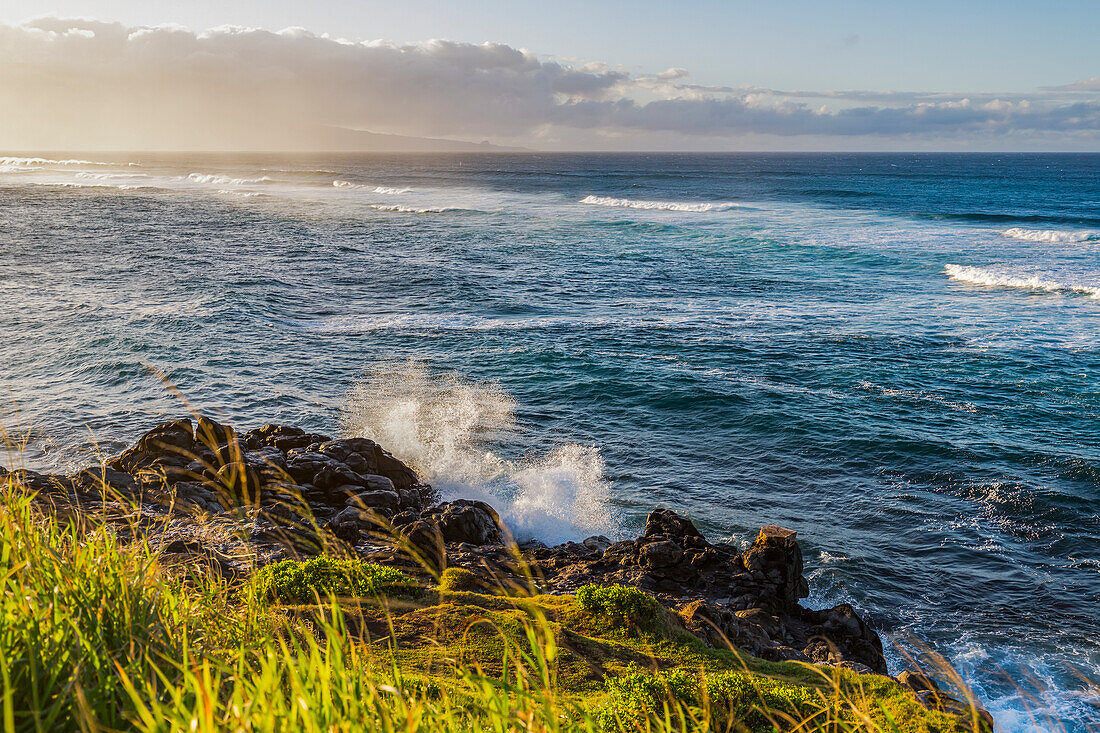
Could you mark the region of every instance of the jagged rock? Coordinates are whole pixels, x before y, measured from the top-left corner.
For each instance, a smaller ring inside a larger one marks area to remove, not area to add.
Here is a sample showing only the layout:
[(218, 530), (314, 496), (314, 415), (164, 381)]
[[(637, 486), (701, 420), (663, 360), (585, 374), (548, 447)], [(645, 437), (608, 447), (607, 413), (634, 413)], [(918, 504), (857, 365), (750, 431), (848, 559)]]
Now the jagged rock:
[(256, 471), (246, 463), (237, 461), (226, 463), (219, 468), (216, 475), (218, 487), (223, 490), (238, 503), (252, 503), (258, 497), (261, 485), (259, 477)]
[(640, 564), (644, 567), (650, 569), (668, 568), (680, 562), (684, 553), (680, 546), (668, 539), (644, 544), (639, 551)]
[(484, 502), (471, 500), (457, 500), (438, 504), (422, 512), (422, 518), (438, 526), (441, 535), (446, 542), (464, 542), (474, 545), (501, 544), (504, 540), (499, 517), (494, 509)]
[(195, 439), (192, 424), (188, 418), (160, 424), (142, 436), (135, 445), (107, 463), (109, 468), (134, 475), (140, 471), (163, 471), (170, 476), (174, 473), (182, 473), (182, 469), (193, 460), (195, 449)]
[(691, 521), (678, 515), (674, 511), (666, 509), (656, 509), (648, 515), (645, 526), (644, 537), (649, 538), (659, 536), (674, 538), (696, 537), (702, 538), (701, 534)]
[(347, 506), (362, 507), (368, 507), (374, 509), (388, 510), (392, 512), (398, 509), (400, 505), (400, 498), (397, 492), (389, 490), (371, 490), (369, 491), (361, 491), (349, 497), (346, 501)]
[(995, 721), (990, 713), (979, 706), (958, 699), (944, 692), (936, 681), (921, 672), (903, 671), (895, 679), (912, 692), (919, 703), (928, 710), (943, 712), (970, 721), (976, 714), (979, 725), (990, 732), (994, 730)]
[(939, 685), (934, 680), (920, 672), (910, 671), (904, 671), (897, 675), (896, 680), (904, 686), (915, 692), (928, 691), (935, 692), (939, 692)]
[(582, 544), (591, 551), (596, 553), (602, 555), (606, 549), (610, 547), (612, 543), (610, 539), (602, 535), (587, 537), (589, 538), (583, 539)]
[(401, 527), (409, 525), (419, 520), (420, 516), (419, 513), (412, 510), (403, 510), (392, 516), (391, 523), (393, 527)]
[(876, 672), (885, 674), (887, 670), (882, 644), (878, 634), (868, 626), (849, 604), (841, 604), (833, 608), (814, 611), (803, 611), (800, 618), (814, 624), (809, 631), (812, 642), (815, 638), (826, 640), (830, 646), (827, 657), (834, 664), (840, 661), (855, 661), (869, 666)]
[(762, 656), (775, 645), (764, 628), (750, 620), (739, 617), (728, 609), (704, 600), (697, 600), (681, 608), (679, 613), (687, 629), (699, 637), (711, 647), (725, 649), (733, 646), (744, 650), (755, 656)]
[(765, 585), (770, 592), (762, 596), (767, 605), (772, 605), (776, 611), (785, 613), (795, 611), (799, 599), (809, 595), (808, 583), (802, 575), (803, 560), (800, 548), (796, 540), (796, 532), (770, 525), (761, 529), (754, 543), (742, 557), (743, 563), (754, 580)]
[(447, 555), (443, 537), (437, 523), (430, 521), (418, 520), (402, 528), (400, 538), (402, 542), (402, 550), (416, 562), (436, 570), (445, 568)]
[(74, 483), (89, 493), (96, 493), (105, 489), (111, 492), (116, 492), (126, 496), (135, 496), (140, 490), (140, 482), (128, 473), (114, 469), (106, 465), (98, 468), (88, 468), (79, 472), (74, 479)]

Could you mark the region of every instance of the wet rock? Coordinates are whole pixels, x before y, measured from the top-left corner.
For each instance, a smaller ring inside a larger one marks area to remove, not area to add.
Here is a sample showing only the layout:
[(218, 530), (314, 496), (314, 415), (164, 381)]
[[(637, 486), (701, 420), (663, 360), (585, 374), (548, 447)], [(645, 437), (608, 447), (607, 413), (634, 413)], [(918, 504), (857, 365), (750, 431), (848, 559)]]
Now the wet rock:
[(437, 524), (431, 521), (418, 520), (402, 528), (400, 536), (401, 549), (416, 563), (427, 566), (432, 569), (439, 570), (445, 568), (447, 555), (443, 536)]
[(160, 471), (168, 474), (183, 473), (182, 469), (193, 459), (195, 452), (195, 438), (191, 420), (183, 419), (160, 424), (144, 434), (135, 445), (107, 463), (109, 468), (133, 475), (142, 471)]
[(697, 600), (681, 608), (679, 613), (684, 622), (686, 628), (713, 648), (724, 649), (735, 647), (746, 651), (755, 656), (762, 656), (775, 645), (766, 631), (752, 620), (739, 617), (727, 608), (704, 600)]
[(80, 486), (85, 492), (92, 493), (101, 492), (105, 490), (109, 493), (117, 493), (129, 497), (137, 495), (140, 491), (140, 482), (131, 474), (117, 470), (105, 465), (98, 468), (90, 468), (80, 471), (74, 479), (74, 483)]
[(422, 518), (436, 525), (445, 542), (464, 542), (474, 545), (503, 544), (503, 536), (498, 514), (491, 506), (481, 501), (467, 500), (457, 500), (438, 504), (422, 512)]
[(396, 511), (400, 505), (400, 498), (396, 491), (388, 490), (371, 490), (367, 491), (361, 491), (347, 498), (346, 505), (351, 506)]
[(227, 463), (219, 468), (216, 474), (216, 484), (220, 492), (229, 499), (230, 503), (234, 505), (242, 505), (255, 503), (258, 499), (261, 486), (260, 478), (256, 471), (246, 463), (241, 461)]
[(680, 538), (693, 537), (702, 538), (701, 534), (690, 520), (680, 516), (672, 510), (664, 509), (656, 509), (649, 514), (647, 518), (643, 537), (649, 538), (657, 536), (672, 538)]
[(607, 548), (611, 546), (612, 543), (610, 539), (602, 535), (587, 537), (589, 538), (583, 539), (582, 544), (591, 551), (596, 553), (602, 555)]
[(803, 560), (800, 548), (796, 540), (796, 532), (771, 525), (762, 527), (752, 546), (744, 554), (741, 560), (753, 579), (764, 586), (763, 601), (777, 612), (792, 612), (797, 608), (798, 600), (809, 595), (808, 583), (803, 576)]
[(983, 730), (993, 732), (995, 721), (990, 713), (976, 704), (961, 700), (944, 692), (936, 681), (921, 672), (904, 671), (896, 677), (897, 681), (912, 692), (919, 703), (928, 710), (943, 712), (968, 721), (976, 719)]
[(644, 544), (639, 551), (640, 564), (647, 569), (667, 568), (676, 565), (683, 557), (683, 549), (678, 545), (668, 539)]
[(880, 674), (885, 674), (887, 670), (881, 640), (876, 632), (868, 626), (849, 604), (841, 604), (833, 608), (814, 611), (803, 610), (799, 617), (812, 625), (806, 632), (809, 636), (808, 643), (825, 642), (828, 647), (827, 651), (817, 647), (818, 654), (823, 656), (827, 663), (834, 664), (844, 661), (851, 661), (863, 664)]
[(403, 510), (394, 515), (394, 517), (390, 520), (393, 527), (401, 527), (409, 525), (419, 520), (420, 516), (419, 513), (411, 510)]

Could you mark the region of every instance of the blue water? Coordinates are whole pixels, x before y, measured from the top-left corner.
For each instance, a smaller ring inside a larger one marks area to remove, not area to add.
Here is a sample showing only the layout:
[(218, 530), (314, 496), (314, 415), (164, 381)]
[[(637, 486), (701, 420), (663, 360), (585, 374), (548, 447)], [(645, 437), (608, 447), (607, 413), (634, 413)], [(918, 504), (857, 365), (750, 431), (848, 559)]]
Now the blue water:
[(450, 493), (488, 495), (521, 531), (551, 540), (636, 532), (653, 505), (670, 506), (694, 518), (708, 533), (744, 543), (762, 523), (798, 529), (810, 570), (813, 604), (850, 600), (886, 634), (895, 671), (923, 642), (955, 664), (1007, 731), (1090, 730), (1100, 718), (1100, 703), (1085, 690), (1100, 670), (1100, 155), (588, 155), (225, 158), (117, 155), (0, 159), (0, 306), (2, 423), (28, 440), (21, 462), (35, 468), (66, 468), (124, 446), (155, 421), (186, 410), (154, 369), (195, 405), (247, 427), (271, 420), (377, 437)]

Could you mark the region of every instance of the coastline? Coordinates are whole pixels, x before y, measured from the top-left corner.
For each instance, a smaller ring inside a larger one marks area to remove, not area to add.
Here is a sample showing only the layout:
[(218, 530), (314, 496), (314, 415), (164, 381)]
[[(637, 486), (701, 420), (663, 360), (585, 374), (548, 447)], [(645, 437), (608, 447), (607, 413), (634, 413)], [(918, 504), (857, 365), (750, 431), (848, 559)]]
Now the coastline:
[(231, 584), (248, 584), (260, 568), (322, 556), (348, 557), (401, 572), (426, 587), (444, 587), (443, 577), (462, 578), (461, 590), (503, 597), (569, 596), (588, 586), (633, 588), (656, 600), (661, 627), (669, 634), (686, 633), (709, 649), (728, 650), (765, 662), (844, 670), (842, 674), (889, 680), (924, 710), (952, 715), (960, 730), (992, 729), (992, 719), (967, 692), (950, 689), (954, 682), (911, 670), (889, 677), (878, 634), (847, 604), (812, 611), (799, 604), (810, 592), (795, 531), (765, 525), (747, 551), (707, 540), (690, 521), (670, 509), (654, 508), (639, 538), (614, 542), (600, 535), (551, 547), (537, 541), (515, 542), (495, 510), (485, 502), (459, 499), (443, 502), (411, 469), (372, 440), (334, 438), (288, 426), (268, 425), (244, 433), (199, 416), (157, 425), (118, 457), (67, 476), (0, 470), (0, 476), (34, 493), (36, 504), (57, 520), (96, 521), (123, 528), (131, 541), (149, 542), (166, 562), (204, 568)]

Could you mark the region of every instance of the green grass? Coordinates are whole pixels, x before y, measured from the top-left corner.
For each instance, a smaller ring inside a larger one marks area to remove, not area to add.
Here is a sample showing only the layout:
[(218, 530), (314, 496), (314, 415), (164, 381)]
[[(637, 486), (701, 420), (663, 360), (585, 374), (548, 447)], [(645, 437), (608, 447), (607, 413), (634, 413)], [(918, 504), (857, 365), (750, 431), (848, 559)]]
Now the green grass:
[(356, 559), (342, 559), (320, 556), (303, 561), (285, 560), (262, 568), (252, 576), (246, 591), (261, 600), (286, 602), (319, 600), (331, 596), (367, 597), (392, 594), (397, 595), (410, 593), (416, 586), (415, 581), (396, 569), (362, 562)]
[(439, 588), (414, 588), (413, 581), (394, 570), (350, 560), (325, 558), (270, 567), (243, 587), (232, 587), (216, 573), (167, 563), (146, 543), (91, 520), (61, 524), (37, 513), (20, 486), (0, 485), (0, 720), (5, 731), (106, 730), (393, 731), (536, 731), (794, 730), (824, 733), (964, 731), (954, 718), (924, 711), (909, 694), (888, 678), (791, 663), (772, 663), (704, 646), (663, 609), (649, 615), (652, 598), (626, 590), (592, 589), (574, 596), (502, 596), (463, 591), (470, 579), (457, 572)]

